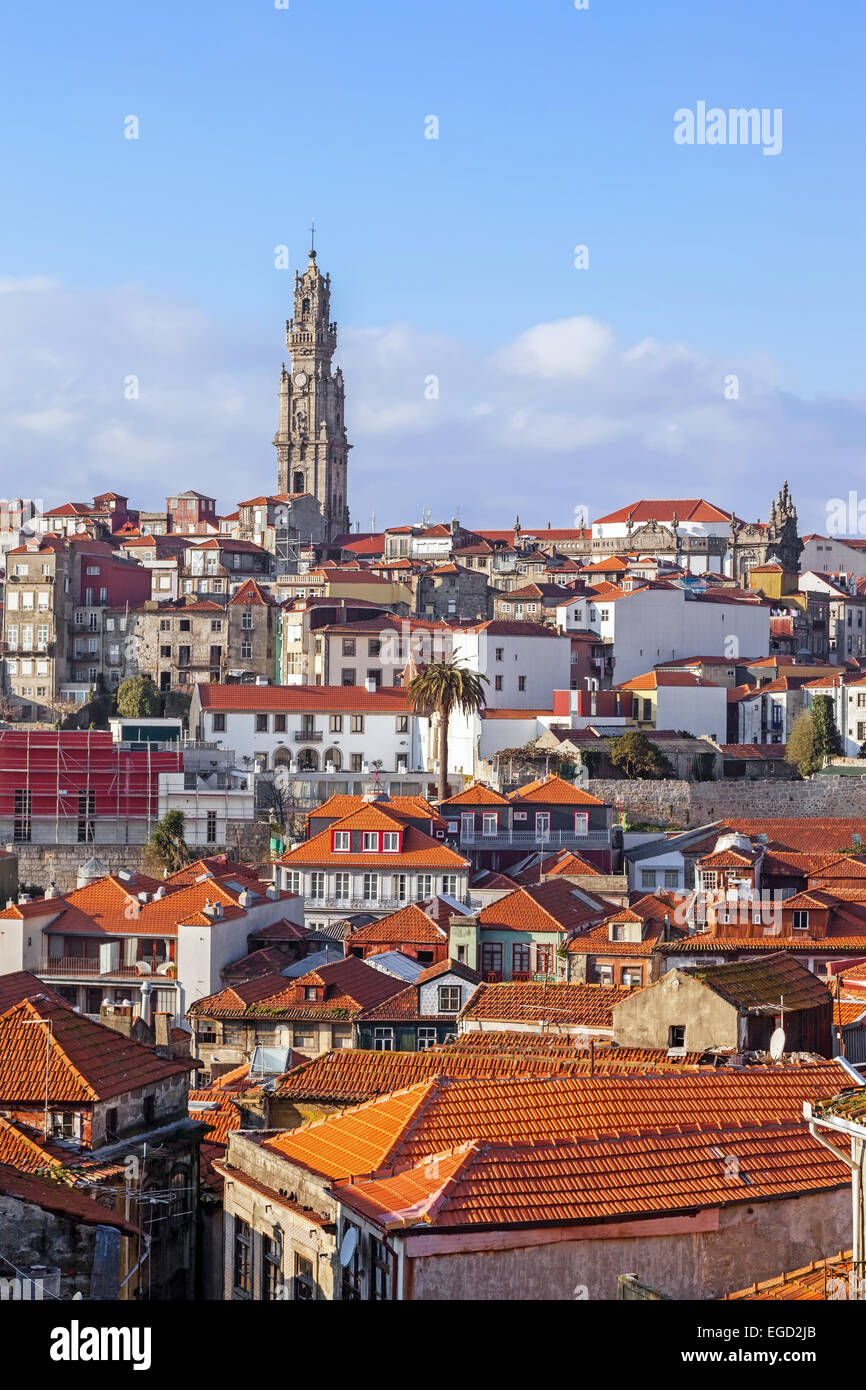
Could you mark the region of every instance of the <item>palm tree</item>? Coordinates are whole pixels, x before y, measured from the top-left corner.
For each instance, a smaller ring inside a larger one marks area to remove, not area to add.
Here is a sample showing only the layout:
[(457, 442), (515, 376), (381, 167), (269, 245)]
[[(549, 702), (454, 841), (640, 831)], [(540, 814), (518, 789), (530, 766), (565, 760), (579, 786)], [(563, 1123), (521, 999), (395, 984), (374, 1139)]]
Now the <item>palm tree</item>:
[(486, 696), (482, 686), (489, 683), (487, 677), (466, 669), (453, 656), (441, 661), (430, 663), (409, 682), (407, 692), (414, 711), (428, 716), (437, 715), (439, 720), (439, 800), (446, 799), (448, 792), (447, 778), (448, 768), (448, 727), (451, 713), (456, 709), (467, 715), (476, 712), (486, 704)]
[(148, 848), (150, 852), (148, 857), (164, 868), (165, 872), (170, 873), (177, 871), (190, 860), (190, 852), (184, 838), (184, 816), (180, 810), (169, 810), (154, 827)]

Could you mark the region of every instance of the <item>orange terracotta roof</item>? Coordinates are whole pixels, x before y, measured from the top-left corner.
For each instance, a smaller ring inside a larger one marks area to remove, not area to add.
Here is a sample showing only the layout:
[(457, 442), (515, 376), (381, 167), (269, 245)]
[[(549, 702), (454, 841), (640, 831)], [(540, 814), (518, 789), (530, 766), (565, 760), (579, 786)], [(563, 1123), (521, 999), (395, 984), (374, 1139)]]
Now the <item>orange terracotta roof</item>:
[(152, 1050), (67, 1008), (38, 999), (29, 999), (0, 1015), (0, 1102), (44, 1102), (46, 1091), (46, 1027), (33, 1026), (38, 1019), (51, 1024), (48, 1069), (48, 1101), (93, 1103), (188, 1073), (188, 1062), (161, 1060)]
[(358, 813), (338, 822), (281, 856), (276, 862), (289, 868), (305, 864), (402, 870), (411, 868), (428, 869), (468, 869), (469, 861), (415, 827), (376, 812), (378, 819), (366, 828), (402, 829), (403, 833), (403, 852), (366, 852), (352, 853), (331, 850), (333, 828), (364, 828), (363, 823), (356, 823)]
[(255, 711), (272, 710), (282, 712), (301, 711), (344, 712), (391, 715), (413, 713), (406, 690), (401, 687), (379, 687), (375, 692), (368, 692), (365, 686), (266, 686), (235, 684), (223, 685), (201, 682), (197, 687), (203, 709), (219, 711)]
[(509, 803), (507, 798), (494, 791), (481, 782), (475, 782), (457, 794), (440, 802), (439, 811), (447, 810), (456, 806), (468, 805), (472, 806), (485, 805), (507, 806)]
[(613, 1029), (613, 1006), (632, 995), (632, 989), (598, 984), (563, 983), (549, 984), (530, 982), (505, 982), (497, 984), (481, 984), (461, 1014), (464, 1023), (491, 1020), (498, 1022), (547, 1023), (585, 1028)]
[(611, 906), (598, 900), (598, 906), (591, 906), (575, 895), (575, 889), (566, 879), (552, 879), (538, 885), (518, 888), (484, 907), (478, 915), (481, 930), (517, 930), (531, 932), (563, 933), (584, 925), (606, 914)]
[(421, 944), (440, 944), (447, 939), (447, 933), (425, 913), (414, 903), (356, 930), (345, 941), (347, 951), (357, 945), (414, 943)]
[(44, 1147), (29, 1137), (18, 1127), (0, 1116), (0, 1164), (7, 1164), (22, 1172), (37, 1172), (60, 1167), (60, 1161), (57, 1157), (48, 1153)]
[(510, 793), (508, 798), (511, 804), (529, 802), (542, 804), (589, 805), (604, 806), (604, 802), (554, 774), (521, 787)]
[(138, 1228), (106, 1206), (79, 1190), (34, 1173), (25, 1173), (4, 1164), (0, 1164), (0, 1194), (57, 1214), (76, 1223), (96, 1226), (105, 1225), (117, 1228), (127, 1235), (139, 1235)]
[(849, 1249), (823, 1260), (814, 1261), (807, 1266), (780, 1275), (768, 1280), (757, 1282), (742, 1290), (726, 1295), (726, 1300), (767, 1301), (825, 1301), (834, 1295), (839, 1298), (838, 1290), (843, 1286), (846, 1290), (844, 1297), (851, 1298), (851, 1276), (854, 1270), (853, 1252)]

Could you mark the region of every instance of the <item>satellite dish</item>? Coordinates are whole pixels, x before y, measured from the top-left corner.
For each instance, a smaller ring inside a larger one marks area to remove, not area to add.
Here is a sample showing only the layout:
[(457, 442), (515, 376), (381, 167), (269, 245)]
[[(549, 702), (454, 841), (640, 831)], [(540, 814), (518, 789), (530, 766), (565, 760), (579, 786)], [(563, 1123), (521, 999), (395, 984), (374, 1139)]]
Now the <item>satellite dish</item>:
[(786, 1044), (786, 1037), (785, 1030), (780, 1027), (775, 1029), (772, 1035), (769, 1046), (769, 1051), (771, 1058), (775, 1061), (779, 1061), (784, 1052)]
[(341, 1243), (339, 1256), (341, 1266), (345, 1268), (350, 1263), (358, 1245), (358, 1230), (354, 1227), (349, 1227), (346, 1232)]

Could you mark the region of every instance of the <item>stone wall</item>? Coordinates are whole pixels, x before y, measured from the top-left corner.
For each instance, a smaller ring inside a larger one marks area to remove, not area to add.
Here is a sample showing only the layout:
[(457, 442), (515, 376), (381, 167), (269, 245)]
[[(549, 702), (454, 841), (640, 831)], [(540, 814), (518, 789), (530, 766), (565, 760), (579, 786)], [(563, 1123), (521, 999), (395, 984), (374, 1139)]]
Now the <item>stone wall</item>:
[[(116, 873), (123, 868), (131, 871), (144, 870), (145, 845), (120, 844), (13, 844), (9, 842), (4, 846), (18, 857), (18, 881), (46, 888), (54, 881), (59, 893), (67, 893), (76, 887), (78, 868), (88, 857), (95, 856), (105, 863), (109, 873)], [(267, 859), (269, 852), (269, 824), (256, 821), (228, 821), (226, 827), (226, 844), (206, 848), (200, 847), (194, 852), (201, 857), (226, 851), (230, 857), (257, 862)]]
[(624, 810), (632, 822), (646, 822), (689, 828), (725, 818), (744, 817), (802, 817), (821, 818), (866, 816), (866, 778), (817, 777), (803, 782), (715, 782), (697, 783), (669, 780), (658, 781), (591, 779), (580, 785), (618, 811)]

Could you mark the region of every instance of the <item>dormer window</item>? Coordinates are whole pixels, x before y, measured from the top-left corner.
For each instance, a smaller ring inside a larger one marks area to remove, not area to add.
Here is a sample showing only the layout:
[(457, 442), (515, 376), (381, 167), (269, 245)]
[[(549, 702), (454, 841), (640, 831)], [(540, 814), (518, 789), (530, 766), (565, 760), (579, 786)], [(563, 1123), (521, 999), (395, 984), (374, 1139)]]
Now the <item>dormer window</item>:
[(304, 999), (307, 1001), (316, 1002), (319, 996), (317, 987), (313, 986), (308, 986), (304, 988)]
[(383, 835), (383, 843), (382, 847), (384, 852), (393, 852), (395, 853), (399, 851), (399, 834), (396, 832), (385, 832)]
[(334, 831), (334, 850), (346, 852), (350, 850), (350, 832), (346, 831)]
[(809, 927), (809, 914), (808, 910), (793, 910), (792, 925), (794, 931), (808, 931)]
[(378, 852), (380, 847), (378, 832), (363, 832), (363, 852)]

